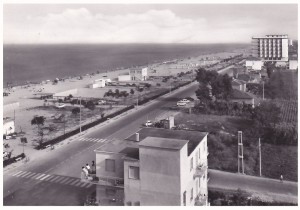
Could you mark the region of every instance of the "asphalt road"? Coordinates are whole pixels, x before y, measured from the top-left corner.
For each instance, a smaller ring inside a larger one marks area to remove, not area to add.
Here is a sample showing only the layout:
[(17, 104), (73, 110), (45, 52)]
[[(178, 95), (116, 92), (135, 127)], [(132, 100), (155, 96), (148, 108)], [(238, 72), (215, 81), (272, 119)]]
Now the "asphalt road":
[(95, 159), (95, 155), (94, 150), (102, 145), (107, 141), (115, 139), (123, 139), (136, 132), (146, 120), (154, 120), (154, 118), (169, 111), (168, 107), (176, 105), (176, 102), (180, 99), (194, 94), (197, 88), (197, 84), (185, 88), (181, 88), (174, 93), (168, 96), (164, 96), (157, 99), (151, 104), (142, 106), (129, 114), (118, 118), (109, 120), (108, 124), (88, 130), (84, 135), (75, 137), (71, 140), (65, 140), (66, 144), (59, 148), (52, 150), (44, 151), (38, 158), (3, 174), (3, 205), (47, 205), (82, 205), (85, 200), (87, 195), (95, 191), (95, 186), (87, 183), (80, 183), (80, 177), (81, 167)]
[(209, 175), (210, 179), (208, 183), (208, 187), (218, 189), (236, 190), (239, 188), (245, 191), (252, 193), (256, 196), (260, 197), (262, 200), (271, 201), (283, 202), (296, 203), (298, 202), (298, 183), (294, 182), (286, 181), (280, 182), (280, 180), (254, 176), (244, 175), (236, 173), (232, 173), (216, 170), (209, 169)]

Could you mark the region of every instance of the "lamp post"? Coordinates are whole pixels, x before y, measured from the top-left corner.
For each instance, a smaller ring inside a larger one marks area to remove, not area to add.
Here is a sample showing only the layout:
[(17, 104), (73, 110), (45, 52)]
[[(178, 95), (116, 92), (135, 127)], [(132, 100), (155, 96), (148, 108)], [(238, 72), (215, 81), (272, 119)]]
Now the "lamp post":
[(259, 138), (259, 162), (260, 172), (260, 176), (262, 176), (261, 169), (261, 138)]
[(81, 95), (80, 98), (80, 134), (82, 132), (81, 125)]

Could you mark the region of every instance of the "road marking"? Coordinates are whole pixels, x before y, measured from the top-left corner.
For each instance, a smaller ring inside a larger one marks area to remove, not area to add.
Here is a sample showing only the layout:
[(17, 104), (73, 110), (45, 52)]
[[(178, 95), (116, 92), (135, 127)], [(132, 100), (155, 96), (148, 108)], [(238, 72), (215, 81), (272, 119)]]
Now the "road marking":
[(63, 177), (58, 177), (60, 178), (56, 180), (53, 182), (57, 183), (63, 179), (65, 178)]
[(30, 172), (25, 172), (25, 173), (20, 176), (20, 177), (24, 178), (26, 176), (30, 174)]
[(88, 188), (92, 186), (94, 184), (90, 183), (89, 182), (89, 186), (88, 184), (85, 188)]
[(64, 184), (68, 185), (75, 180), (72, 178), (71, 178)]
[(15, 176), (23, 172), (24, 171), (20, 171), (18, 172), (11, 176)]
[(23, 177), (24, 178), (28, 178), (35, 175), (36, 174), (32, 172), (28, 172), (30, 173)]
[(73, 185), (79, 181), (80, 183), (80, 180), (76, 179), (76, 180), (69, 184), (69, 185)]
[(49, 177), (51, 176), (49, 175), (47, 175), (45, 176), (39, 180), (44, 180), (48, 178)]
[(60, 184), (64, 184), (65, 182), (69, 180), (69, 177), (66, 177), (60, 181), (59, 182)]
[(39, 176), (34, 179), (39, 179), (47, 175), (45, 174), (43, 174)]
[(34, 179), (41, 175), (42, 174), (38, 173), (34, 176), (30, 178), (33, 178)]
[(58, 176), (53, 176), (55, 177), (51, 180), (52, 179), (48, 180), (48, 181), (52, 182), (58, 179), (60, 177)]
[(80, 179), (79, 182), (75, 185), (73, 186), (79, 187), (82, 183)]

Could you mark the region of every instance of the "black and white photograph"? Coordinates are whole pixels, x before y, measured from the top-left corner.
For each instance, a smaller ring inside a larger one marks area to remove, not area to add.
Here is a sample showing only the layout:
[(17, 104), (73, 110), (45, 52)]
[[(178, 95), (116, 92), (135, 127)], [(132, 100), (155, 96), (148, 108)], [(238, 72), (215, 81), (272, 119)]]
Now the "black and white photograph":
[(298, 206), (298, 1), (227, 2), (217, 1), (105, 1), (14, 1), (4, 0), (2, 4), (2, 87), (3, 139), (2, 206), (6, 209), (29, 206), (101, 206), (106, 207), (129, 206), (274, 206)]

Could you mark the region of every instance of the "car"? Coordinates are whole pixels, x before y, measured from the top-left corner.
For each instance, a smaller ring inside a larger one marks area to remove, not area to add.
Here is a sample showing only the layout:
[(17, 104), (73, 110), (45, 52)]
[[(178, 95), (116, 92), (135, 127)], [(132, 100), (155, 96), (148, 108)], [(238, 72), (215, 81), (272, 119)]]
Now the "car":
[(104, 100), (99, 100), (98, 103), (99, 105), (104, 104), (107, 102)]
[(153, 123), (149, 120), (145, 123), (146, 124), (144, 125), (148, 127), (153, 125)]
[(178, 101), (180, 102), (177, 102), (177, 106), (184, 106), (188, 103), (182, 101)]
[(180, 101), (187, 103), (189, 103), (191, 101), (187, 99), (183, 99)]

